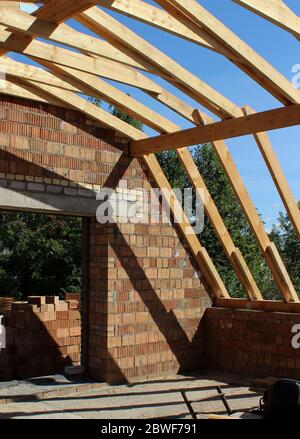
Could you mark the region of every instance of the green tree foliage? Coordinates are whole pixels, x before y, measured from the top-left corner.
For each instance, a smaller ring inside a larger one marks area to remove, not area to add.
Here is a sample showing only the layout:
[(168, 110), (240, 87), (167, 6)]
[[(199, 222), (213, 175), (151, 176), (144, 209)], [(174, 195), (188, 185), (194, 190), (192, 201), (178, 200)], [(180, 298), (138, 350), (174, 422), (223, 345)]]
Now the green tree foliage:
[[(240, 248), (258, 285), (266, 298), (278, 298), (278, 292), (272, 280), (271, 274), (262, 257), (255, 239), (237, 199), (220, 164), (217, 159), (213, 150), (209, 144), (196, 146), (192, 153), (196, 164), (205, 181), (207, 186), (230, 233), (236, 246)], [(228, 260), (217, 238), (213, 228), (207, 216), (205, 216), (205, 223), (203, 232), (199, 236), (200, 241), (207, 249), (226, 286), (233, 297), (244, 297), (243, 289)], [(190, 184), (175, 152), (169, 151), (157, 154), (160, 163), (168, 177), (172, 187), (185, 187)]]
[(0, 213), (0, 296), (13, 295), (25, 299), (28, 295), (61, 294), (68, 292), (80, 292), (81, 284), (81, 219), (66, 217), (27, 213)]
[[(300, 242), (294, 230), (291, 222), (289, 219), (288, 215), (281, 212), (279, 216), (277, 225), (274, 225), (271, 234), (271, 238), (277, 245), (278, 249), (282, 256), (293, 283), (297, 291), (298, 295), (300, 294)], [(298, 206), (300, 210), (300, 202), (298, 202)]]
[(110, 113), (114, 116), (125, 122), (139, 130), (143, 131), (143, 124), (139, 121), (133, 117), (129, 115), (128, 114), (117, 107), (110, 105), (109, 108)]

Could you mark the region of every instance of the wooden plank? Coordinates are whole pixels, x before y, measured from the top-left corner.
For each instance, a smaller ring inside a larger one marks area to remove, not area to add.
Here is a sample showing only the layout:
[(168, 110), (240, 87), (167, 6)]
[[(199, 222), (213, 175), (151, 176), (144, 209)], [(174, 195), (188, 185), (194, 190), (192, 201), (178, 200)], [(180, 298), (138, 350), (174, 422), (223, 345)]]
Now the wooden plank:
[(77, 16), (77, 20), (97, 34), (103, 37), (120, 50), (130, 50), (130, 53), (135, 53), (148, 64), (149, 63), (157, 69), (158, 73), (166, 74), (174, 79), (175, 83), (178, 83), (185, 87), (185, 92), (190, 96), (202, 104), (204, 103), (211, 106), (212, 111), (222, 117), (241, 116), (241, 110), (226, 98), (162, 52), (116, 20), (108, 14), (98, 8), (94, 7)]
[(134, 69), (119, 63), (115, 63), (111, 60), (100, 58), (95, 59), (78, 53), (40, 41), (33, 40), (23, 35), (16, 35), (0, 27), (0, 48), (4, 49), (7, 51), (12, 51), (47, 61), (52, 61), (58, 64), (96, 75), (100, 75), (109, 79), (134, 86), (152, 93), (160, 93), (161, 87)]
[(55, 23), (43, 20), (21, 11), (17, 11), (12, 15), (7, 8), (2, 8), (0, 16), (0, 24), (7, 27), (11, 30), (24, 33), (26, 35), (43, 38), (53, 42), (63, 44), (79, 50), (85, 53), (99, 56), (133, 67), (146, 70), (145, 66), (135, 61), (134, 59), (113, 47), (110, 43), (78, 31), (65, 24), (58, 25)]
[(262, 17), (268, 20), (274, 24), (289, 32), (293, 35), (298, 39), (300, 39), (300, 17), (295, 14), (283, 1), (279, 0), (272, 0), (272, 2), (267, 2), (264, 0), (232, 0), (236, 3), (244, 7)]
[(109, 104), (115, 105), (119, 108), (148, 126), (159, 132), (171, 131), (177, 128), (177, 126), (164, 117), (155, 112), (135, 99), (106, 82), (90, 74), (76, 71), (70, 68), (60, 66), (54, 63), (48, 63), (43, 61), (43, 65), (49, 69), (52, 73), (78, 89), (83, 93), (104, 99)]
[(105, 126), (113, 129), (125, 136), (132, 139), (135, 138), (142, 138), (146, 136), (143, 132), (117, 118), (86, 100), (69, 91), (60, 89), (56, 87), (35, 82), (33, 81), (27, 80), (23, 82), (29, 84), (35, 88), (66, 104), (70, 107), (85, 114), (99, 122)]
[(289, 106), (259, 113), (256, 113), (240, 117), (210, 124), (205, 126), (197, 127), (172, 133), (154, 137), (140, 141), (132, 142), (131, 149), (131, 154), (135, 156), (171, 149), (176, 149), (180, 147), (195, 145), (200, 143), (211, 142), (271, 130), (298, 125), (300, 124), (300, 104), (295, 104)]
[(43, 62), (44, 66), (49, 69), (52, 73), (37, 67), (24, 64), (10, 59), (6, 57), (2, 57), (2, 65), (5, 69), (6, 73), (20, 79), (28, 79), (35, 82), (53, 86), (78, 93), (79, 92), (99, 98), (122, 109), (127, 113), (159, 132), (171, 131), (179, 128), (174, 124), (164, 117), (153, 111), (133, 98), (122, 92), (115, 87), (100, 79), (92, 75), (77, 71), (51, 63)]
[(272, 301), (268, 300), (258, 301), (250, 301), (242, 299), (237, 299), (231, 298), (229, 299), (215, 299), (214, 306), (220, 308), (225, 308), (241, 310), (251, 310), (271, 312), (297, 313), (300, 313), (300, 303), (285, 303), (281, 301)]
[(56, 87), (75, 92), (81, 91), (67, 82), (56, 77), (49, 72), (41, 68), (34, 66), (25, 64), (21, 62), (16, 61), (4, 55), (1, 59), (1, 65), (5, 70), (6, 74), (21, 79), (27, 79), (36, 82), (55, 86)]
[(11, 78), (8, 74), (6, 79), (1, 81), (0, 95), (8, 95), (18, 97), (35, 101), (48, 104), (62, 106), (60, 102), (54, 99), (49, 96), (46, 97), (36, 93), (36, 90), (28, 85), (24, 86), (25, 85), (14, 78)]
[(190, 22), (193, 27), (193, 23), (200, 25), (200, 32), (204, 29), (221, 44), (223, 44), (226, 49), (231, 51), (235, 57), (239, 59), (241, 64), (247, 67), (248, 71), (254, 79), (277, 98), (279, 98), (283, 104), (300, 103), (300, 92), (293, 87), (289, 80), (282, 75), (262, 57), (215, 17), (211, 14), (195, 0), (156, 0), (160, 5), (184, 24), (186, 25)]
[(48, 0), (46, 4), (40, 7), (38, 11), (38, 16), (44, 20), (53, 21), (59, 23), (64, 21), (70, 18), (96, 4), (98, 1), (84, 0)]
[(196, 261), (205, 279), (209, 286), (211, 294), (216, 297), (229, 297), (227, 290), (207, 252), (202, 246), (198, 238), (195, 234), (173, 191), (166, 177), (155, 156), (153, 154), (142, 157), (147, 166), (159, 189), (167, 189), (173, 201), (170, 205), (171, 210), (178, 226), (183, 234), (186, 241), (189, 246)]
[(188, 149), (183, 148), (176, 151), (187, 174), (192, 184), (198, 193), (198, 195), (204, 204), (205, 210), (209, 218), (217, 236), (232, 266), (245, 290), (248, 297), (252, 300), (262, 300), (262, 296), (258, 287), (239, 249), (237, 249), (208, 190), (202, 177)]
[[(283, 298), (287, 302), (298, 302), (299, 300), (298, 296), (288, 274), (284, 265), (281, 260), (280, 256), (273, 247), (268, 235), (265, 230), (263, 223), (244, 184), (242, 179), (229, 151), (224, 141), (222, 139), (221, 141), (211, 142), (213, 148), (219, 160), (223, 167), (229, 181), (238, 198), (238, 199), (247, 219), (256, 238), (262, 253), (269, 267), (275, 282)], [(206, 116), (203, 122), (207, 124), (212, 122), (212, 117)]]
[[(108, 43), (94, 38), (100, 43), (91, 45), (92, 37), (86, 38), (78, 38), (77, 32), (65, 25), (58, 26), (60, 30), (51, 32), (51, 29), (56, 26), (54, 23), (38, 22), (38, 29), (44, 29), (38, 35), (45, 37), (48, 32), (50, 37), (59, 42), (71, 45), (86, 51), (90, 50), (89, 54), (102, 53), (105, 64), (98, 64), (100, 73), (105, 73), (109, 79), (121, 80), (125, 82), (128, 79), (123, 70), (118, 69), (118, 62), (134, 66), (141, 66), (141, 64), (137, 63), (131, 58)], [(189, 105), (179, 98), (166, 90), (156, 83), (140, 73), (135, 74), (133, 70), (130, 70), (130, 79), (127, 84), (138, 87), (142, 87), (143, 91), (159, 102), (165, 105), (186, 119), (193, 122), (193, 116), (194, 108)], [(63, 66), (64, 65), (76, 68), (87, 66), (85, 70), (95, 73), (99, 70), (93, 70), (93, 64), (91, 59), (81, 58), (75, 55), (75, 60), (72, 52), (60, 51), (57, 54), (57, 50), (50, 46), (49, 59), (58, 61), (58, 54)], [(4, 13), (1, 19), (6, 25), (11, 24), (12, 28), (24, 31), (28, 28), (28, 35), (37, 34), (35, 24), (31, 26), (32, 20), (38, 20), (31, 17), (29, 22), (26, 21), (26, 26), (21, 26), (18, 20), (18, 15), (12, 18), (6, 19), (7, 14)], [(39, 45), (38, 46), (35, 41), (34, 46), (36, 48), (35, 53), (44, 54), (43, 59), (47, 58), (47, 47)], [(112, 60), (112, 69), (109, 68), (108, 58)], [(26, 41), (23, 39), (22, 49), (26, 45)], [(9, 39), (9, 34), (6, 33), (5, 40)], [(30, 40), (26, 40), (31, 44), (32, 49), (32, 44)], [(12, 24), (15, 20), (15, 25)]]
[(165, 11), (141, 0), (98, 0), (98, 4), (116, 12), (120, 13), (160, 29), (181, 37), (207, 48), (211, 50), (216, 50), (215, 46), (206, 41), (210, 38), (206, 33), (205, 38), (203, 38), (184, 25)]
[[(259, 133), (255, 133), (254, 137), (270, 173), (283, 202), (296, 233), (300, 240), (300, 212), (297, 204), (280, 163), (277, 157), (267, 134), (263, 132)], [(248, 106), (244, 106), (244, 110), (247, 115), (256, 113), (255, 111)]]

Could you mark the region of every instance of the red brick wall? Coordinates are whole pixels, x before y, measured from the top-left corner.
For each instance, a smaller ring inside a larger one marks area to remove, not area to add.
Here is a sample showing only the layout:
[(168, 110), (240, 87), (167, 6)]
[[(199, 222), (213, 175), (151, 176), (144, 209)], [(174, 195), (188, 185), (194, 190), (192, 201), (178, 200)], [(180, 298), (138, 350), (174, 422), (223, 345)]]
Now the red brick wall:
[(80, 365), (81, 339), (81, 320), (80, 313), (76, 308), (76, 303), (69, 304), (64, 301), (52, 301), (53, 297), (49, 298), (52, 303), (46, 303), (46, 297), (38, 298), (32, 300), (36, 305), (25, 302), (13, 302), (11, 311), (4, 311), (4, 324), (6, 331), (6, 348), (0, 351), (0, 380), (17, 379), (46, 375), (64, 371), (64, 365)]
[[(113, 382), (173, 371), (200, 368), (203, 362), (200, 323), (203, 313), (210, 304), (210, 300), (201, 281), (201, 275), (192, 264), (181, 238), (171, 225), (127, 224), (99, 225), (93, 215), (89, 220), (89, 229), (87, 236), (89, 243), (89, 265), (88, 287), (89, 315), (87, 324), (89, 328), (89, 371), (93, 377)], [(143, 188), (149, 191), (152, 183), (141, 161), (129, 159), (124, 151), (128, 142), (118, 137), (113, 131), (97, 127), (94, 123), (78, 112), (10, 97), (0, 97), (0, 184), (16, 191), (39, 191), (67, 195), (92, 197), (102, 187), (116, 188), (122, 178), (129, 188)]]
[(207, 358), (206, 367), (257, 377), (273, 376), (278, 377), (286, 377), (300, 379), (300, 349), (294, 349), (291, 343), (293, 335), (292, 328), (295, 324), (300, 324), (300, 315), (286, 313), (224, 309), (220, 308), (212, 308), (206, 310), (204, 321), (205, 341), (205, 354)]
[(187, 256), (183, 245), (172, 227), (128, 225), (110, 227), (102, 226), (91, 220), (90, 271), (90, 374), (96, 378), (111, 382), (116, 382), (176, 371), (193, 370), (201, 368), (203, 363), (202, 335), (199, 331), (202, 316), (210, 301)]
[[(123, 148), (127, 141), (117, 137), (113, 131), (96, 126), (95, 122), (87, 118), (79, 112), (35, 102), (2, 95), (0, 99), (0, 178), (6, 178), (10, 180), (60, 185), (64, 187), (78, 187), (99, 190), (99, 186), (105, 182), (112, 166), (121, 154), (120, 150), (111, 145)], [(106, 154), (113, 149), (116, 154)]]

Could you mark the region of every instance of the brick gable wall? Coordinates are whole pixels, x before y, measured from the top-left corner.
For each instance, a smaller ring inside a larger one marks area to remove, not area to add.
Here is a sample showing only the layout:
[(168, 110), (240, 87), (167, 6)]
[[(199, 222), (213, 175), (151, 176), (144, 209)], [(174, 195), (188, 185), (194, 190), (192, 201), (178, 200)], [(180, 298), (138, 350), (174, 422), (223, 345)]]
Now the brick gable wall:
[(0, 189), (9, 194), (4, 204), (0, 197), (0, 207), (20, 208), (19, 200), (30, 210), (70, 213), (80, 214), (88, 216), (88, 262), (87, 296), (88, 300), (88, 321), (84, 326), (88, 331), (88, 370), (94, 378), (111, 382), (121, 381), (174, 371), (200, 368), (203, 362), (200, 324), (203, 313), (211, 303), (201, 280), (201, 274), (194, 265), (176, 228), (169, 224), (99, 224), (96, 220), (95, 194), (101, 187), (118, 188), (121, 179), (128, 189), (143, 189), (149, 193), (152, 182), (141, 161), (128, 158), (125, 151), (128, 141), (117, 136), (113, 131), (99, 127), (78, 112), (25, 100), (9, 97), (0, 97)]

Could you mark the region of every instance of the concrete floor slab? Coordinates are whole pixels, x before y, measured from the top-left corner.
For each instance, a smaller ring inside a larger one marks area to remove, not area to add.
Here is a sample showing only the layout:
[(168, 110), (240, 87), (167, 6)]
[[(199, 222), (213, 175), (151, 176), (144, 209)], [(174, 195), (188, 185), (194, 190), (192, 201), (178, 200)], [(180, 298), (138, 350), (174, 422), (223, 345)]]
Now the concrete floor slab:
[[(209, 374), (201, 376), (171, 376), (154, 379), (129, 385), (117, 386), (111, 386), (95, 383), (95, 388), (73, 387), (73, 392), (69, 384), (64, 385), (67, 392), (63, 392), (64, 378), (58, 379), (58, 386), (62, 386), (60, 394), (46, 393), (44, 398), (37, 401), (13, 402), (0, 405), (0, 419), (127, 419), (175, 418), (180, 419), (191, 419), (190, 415), (180, 393), (180, 389), (188, 389), (188, 398), (195, 399), (216, 395), (215, 385), (219, 385), (226, 395), (231, 408), (236, 411), (245, 412), (259, 405), (260, 393), (250, 391), (245, 381), (234, 380), (230, 377)], [(206, 418), (209, 413), (226, 414), (226, 410), (219, 399), (213, 399), (209, 401), (194, 404), (194, 410), (202, 413), (199, 417)], [(20, 389), (26, 388), (28, 383), (21, 384)], [(12, 385), (11, 392), (17, 393)], [(202, 390), (192, 390), (200, 386)]]

